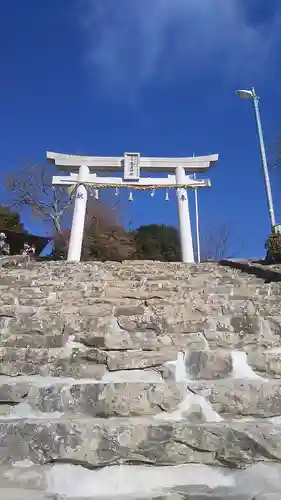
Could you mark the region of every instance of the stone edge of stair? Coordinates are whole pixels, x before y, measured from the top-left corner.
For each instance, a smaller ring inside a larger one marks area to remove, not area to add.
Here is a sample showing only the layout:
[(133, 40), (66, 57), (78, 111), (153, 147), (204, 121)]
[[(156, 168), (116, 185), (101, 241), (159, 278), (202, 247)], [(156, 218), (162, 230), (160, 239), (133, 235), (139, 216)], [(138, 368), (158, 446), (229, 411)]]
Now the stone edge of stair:
[(28, 255), (11, 255), (13, 256), (8, 256), (0, 257), (0, 270), (4, 265), (8, 264), (12, 264), (22, 262), (29, 262), (30, 258), (30, 256)]
[(261, 259), (260, 264), (255, 261), (241, 260), (224, 259), (219, 261), (219, 264), (223, 266), (229, 267), (240, 270), (245, 273), (254, 275), (267, 281), (281, 281), (281, 270), (274, 269), (269, 266), (271, 265), (266, 264)]

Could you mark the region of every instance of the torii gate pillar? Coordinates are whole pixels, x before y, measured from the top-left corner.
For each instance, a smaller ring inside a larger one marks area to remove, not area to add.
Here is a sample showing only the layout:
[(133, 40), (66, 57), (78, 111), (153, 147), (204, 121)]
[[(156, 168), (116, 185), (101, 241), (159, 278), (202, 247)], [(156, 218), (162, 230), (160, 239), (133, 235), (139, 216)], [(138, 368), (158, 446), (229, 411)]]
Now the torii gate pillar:
[[(194, 256), (192, 236), (191, 224), (188, 199), (187, 190), (181, 188), (177, 190), (178, 213), (179, 215), (180, 237), (181, 245), (181, 259), (183, 263), (194, 263)], [(179, 185), (185, 183), (185, 171), (184, 167), (180, 166), (176, 168), (176, 181)]]
[(78, 182), (78, 186), (76, 194), (74, 207), (72, 224), (69, 245), (67, 259), (67, 261), (72, 262), (80, 262), (82, 249), (83, 237), (87, 203), (87, 189), (84, 185), (79, 183), (86, 183), (88, 179), (89, 171), (89, 167), (85, 165), (81, 165), (79, 169)]

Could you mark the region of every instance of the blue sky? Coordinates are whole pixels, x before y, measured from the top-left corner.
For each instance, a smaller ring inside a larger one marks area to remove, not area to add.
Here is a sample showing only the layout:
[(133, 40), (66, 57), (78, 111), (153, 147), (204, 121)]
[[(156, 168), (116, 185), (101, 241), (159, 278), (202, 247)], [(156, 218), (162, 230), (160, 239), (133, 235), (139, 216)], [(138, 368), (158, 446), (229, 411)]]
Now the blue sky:
[[(235, 89), (255, 86), (261, 98), (261, 110), (266, 143), (269, 150), (275, 140), (281, 123), (281, 0), (6, 0), (2, 0), (0, 20), (1, 66), (0, 91), (1, 108), (0, 117), (1, 151), (0, 165), (2, 174), (18, 169), (23, 161), (44, 161), (45, 150), (94, 155), (122, 155), (126, 151), (138, 151), (144, 156), (187, 156), (220, 153), (220, 160), (216, 169), (211, 172), (212, 188), (201, 192), (199, 197), (202, 232), (207, 232), (209, 228), (229, 225), (236, 241), (245, 242), (244, 255), (262, 256), (269, 223), (252, 106), (250, 102), (239, 101), (235, 94)], [(153, 223), (177, 224), (176, 203), (164, 202), (164, 192), (152, 199), (148, 194), (138, 194), (133, 204), (126, 204), (126, 218), (135, 225)], [(274, 183), (274, 199), (277, 213), (281, 214), (280, 184)], [(43, 232), (39, 224), (27, 217), (25, 221), (29, 229)], [(233, 252), (241, 245), (232, 241)], [(193, 214), (193, 195), (190, 199)]]

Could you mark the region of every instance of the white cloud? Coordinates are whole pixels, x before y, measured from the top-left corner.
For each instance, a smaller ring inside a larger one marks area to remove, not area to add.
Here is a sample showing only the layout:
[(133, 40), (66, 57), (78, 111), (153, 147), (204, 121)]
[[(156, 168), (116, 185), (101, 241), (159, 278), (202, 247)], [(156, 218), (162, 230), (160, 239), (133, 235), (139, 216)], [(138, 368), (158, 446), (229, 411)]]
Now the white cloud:
[[(175, 70), (179, 78), (181, 70), (190, 76), (202, 73), (207, 69), (221, 70), (225, 75), (242, 70), (250, 75), (264, 71), (273, 63), (276, 48), (281, 41), (281, 6), (278, 1), (275, 14), (264, 23), (254, 23), (251, 17), (252, 0), (84, 0), (81, 27), (85, 36), (85, 46), (86, 64), (102, 82), (106, 86), (111, 89), (117, 87), (128, 89), (128, 83), (133, 91), (147, 85), (155, 78), (173, 78)], [(258, 2), (273, 2), (276, 0), (254, 0)]]

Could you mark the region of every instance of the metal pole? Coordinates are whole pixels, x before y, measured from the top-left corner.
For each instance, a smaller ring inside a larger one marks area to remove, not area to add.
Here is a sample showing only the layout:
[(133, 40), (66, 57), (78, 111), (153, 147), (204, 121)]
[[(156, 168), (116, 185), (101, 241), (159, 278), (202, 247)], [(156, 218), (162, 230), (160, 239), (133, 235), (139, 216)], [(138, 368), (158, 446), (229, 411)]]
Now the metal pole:
[(265, 148), (262, 128), (259, 107), (259, 98), (256, 93), (255, 88), (252, 88), (252, 98), (254, 106), (258, 135), (262, 162), (266, 191), (268, 205), (269, 215), (272, 228), (275, 224), (275, 216), (273, 204), (271, 188), (269, 175)]
[[(197, 260), (199, 264), (201, 261), (200, 241), (199, 222), (199, 216), (198, 197), (198, 191), (196, 187), (194, 192), (195, 194), (195, 205), (196, 223), (196, 233), (197, 251)], [(196, 179), (196, 174), (194, 174), (194, 179)]]

